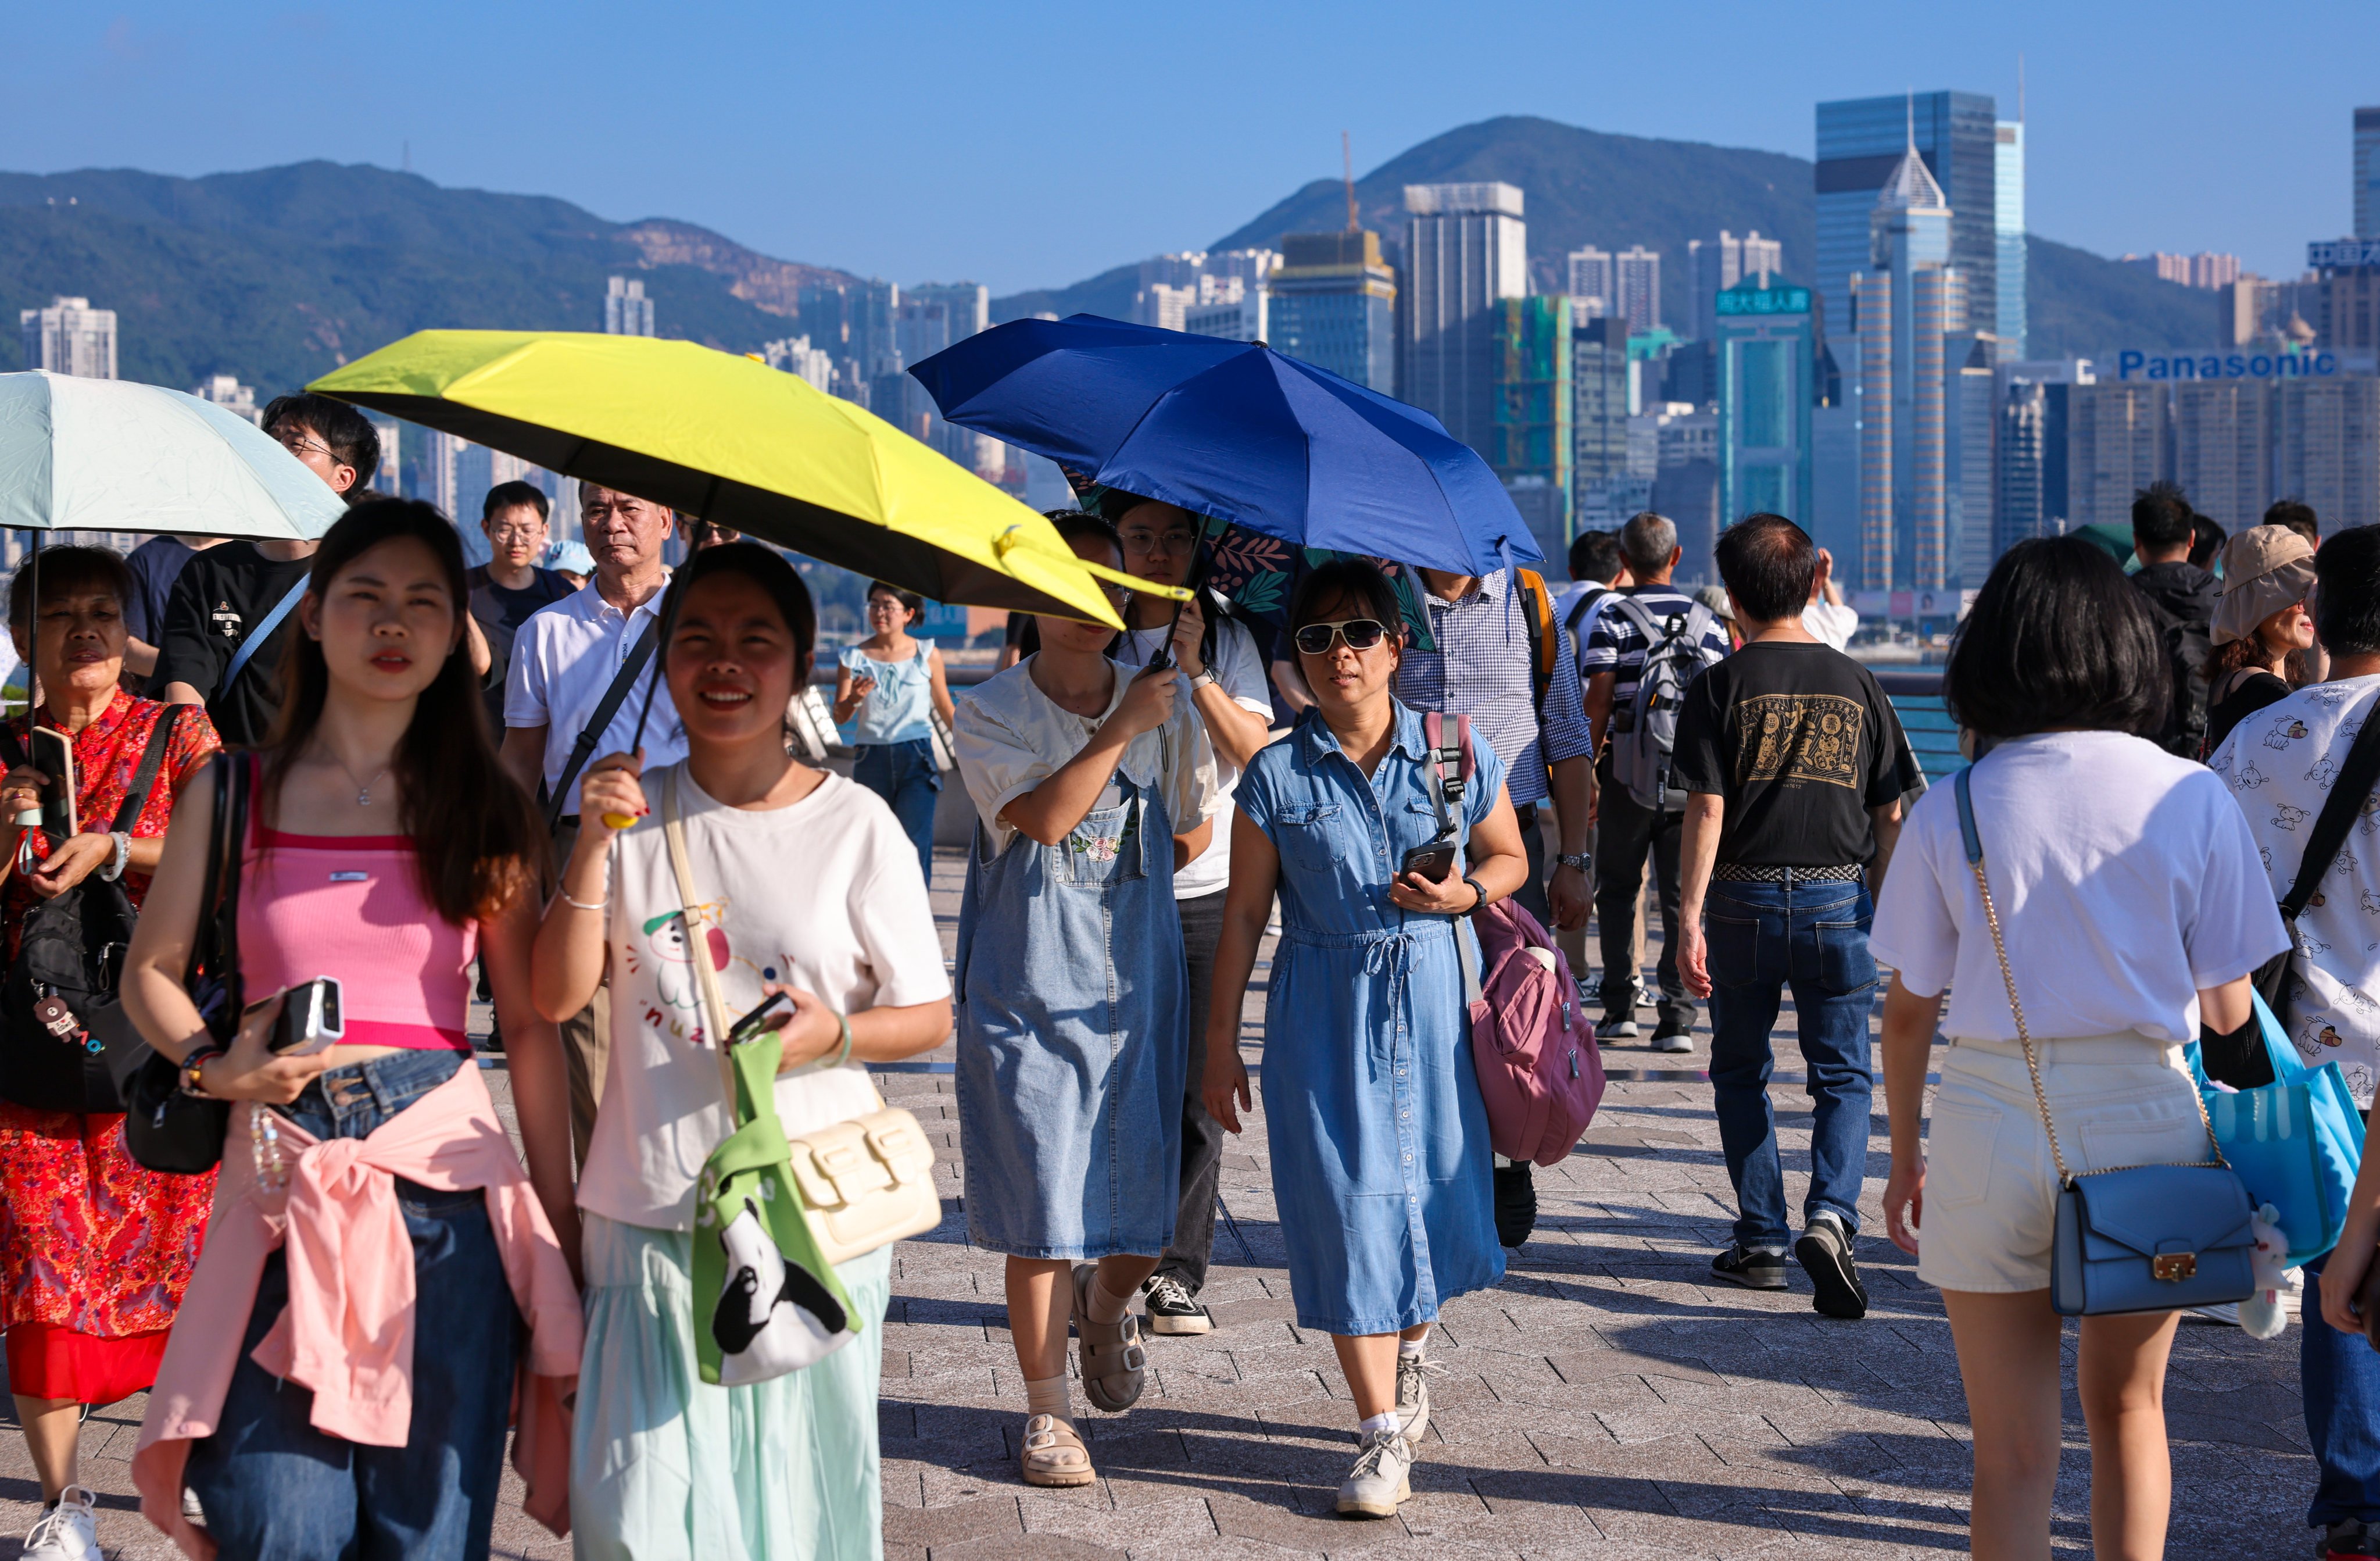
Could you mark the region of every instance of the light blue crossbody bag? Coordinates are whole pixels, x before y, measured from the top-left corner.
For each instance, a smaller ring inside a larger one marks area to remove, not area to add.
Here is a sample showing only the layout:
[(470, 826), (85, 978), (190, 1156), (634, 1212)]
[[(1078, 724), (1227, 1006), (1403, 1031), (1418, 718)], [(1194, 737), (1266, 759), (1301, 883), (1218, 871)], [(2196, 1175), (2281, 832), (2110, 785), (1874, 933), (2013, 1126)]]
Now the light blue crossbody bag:
[(1971, 764), (1955, 776), (1955, 792), (1965, 853), (1976, 882), (2060, 1185), (2057, 1201), (2050, 1289), (2053, 1310), (2060, 1315), (2099, 1315), (2194, 1308), (2242, 1301), (2254, 1292), (2252, 1213), (2245, 1185), (2225, 1159), (2202, 1098), (2192, 1090), (2213, 1157), (2207, 1162), (2116, 1167), (2075, 1174), (2063, 1158), (1987, 880), (1970, 792)]

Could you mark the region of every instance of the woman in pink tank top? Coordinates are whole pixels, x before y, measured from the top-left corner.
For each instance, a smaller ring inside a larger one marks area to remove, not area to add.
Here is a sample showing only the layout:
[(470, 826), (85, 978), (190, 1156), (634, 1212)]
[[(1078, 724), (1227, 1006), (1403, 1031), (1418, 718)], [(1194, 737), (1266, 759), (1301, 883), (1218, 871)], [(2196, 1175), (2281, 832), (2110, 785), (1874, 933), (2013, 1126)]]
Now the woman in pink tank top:
[[(464, 640), (464, 569), (453, 527), (430, 505), (385, 499), (354, 507), (323, 539), (283, 668), (287, 700), (267, 748), (226, 761), (250, 767), (237, 919), (241, 994), (255, 1006), (226, 1047), (213, 1039), (182, 984), (200, 909), (214, 771), (195, 783), (169, 836), (124, 978), (125, 1006), (157, 1050), (183, 1063), (186, 1088), (233, 1103), (216, 1224), (270, 1236), (208, 1243), (193, 1287), (254, 1286), (244, 1329), (219, 1314), (174, 1334), (142, 1436), (140, 1460), (188, 1483), (223, 1555), (383, 1553), (419, 1558), (486, 1555), (517, 1369), (552, 1358), (564, 1330), (574, 1374), (578, 1329), (563, 1256), (577, 1246), (564, 1079), (557, 1032), (529, 1003), (529, 965), (548, 848), (531, 802), (499, 764)], [(532, 1200), (474, 1064), (466, 1030), (475, 957), (484, 965), (503, 1027)], [(267, 1044), (287, 988), (326, 975), (341, 983), (343, 1038), (314, 1055), (275, 1055)], [(386, 1271), (393, 1202), (412, 1248), (411, 1304)], [(524, 1274), (560, 1274), (564, 1307), (529, 1307)]]

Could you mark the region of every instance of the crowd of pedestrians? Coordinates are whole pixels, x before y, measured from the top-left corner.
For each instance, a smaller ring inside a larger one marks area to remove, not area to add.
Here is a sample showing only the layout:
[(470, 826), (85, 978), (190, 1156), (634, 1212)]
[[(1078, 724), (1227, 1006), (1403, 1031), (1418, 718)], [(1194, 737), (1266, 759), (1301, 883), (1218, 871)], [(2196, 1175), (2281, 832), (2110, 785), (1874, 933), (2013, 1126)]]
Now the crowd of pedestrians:
[[(46, 1506), (24, 1550), (35, 1561), (96, 1558), (95, 1499), (76, 1465), (82, 1407), (152, 1390), (133, 1468), (146, 1515), (197, 1556), (485, 1555), (508, 1444), (530, 1510), (591, 1557), (868, 1557), (883, 1554), (875, 1406), (893, 1248), (838, 1218), (915, 1171), (868, 1069), (953, 1043), (967, 1239), (1002, 1257), (1018, 1477), (1054, 1489), (1099, 1479), (1080, 1416), (1134, 1410), (1159, 1337), (1206, 1334), (1224, 1144), (1261, 1113), (1296, 1324), (1330, 1336), (1356, 1435), (1337, 1510), (1387, 1518), (1407, 1498), (1430, 1419), (1431, 1334), (1449, 1300), (1498, 1285), (1536, 1220), (1530, 1163), (1498, 1156), (1472, 1045), (1485, 907), (1543, 928), (1603, 1041), (1687, 1054), (1707, 1003), (1711, 1100), (1737, 1214), (1712, 1281), (1780, 1292), (1798, 1264), (1818, 1313), (1849, 1323), (1871, 1305), (1859, 1266), (1878, 1018), (1889, 1155), (1883, 1231), (1944, 1296), (1973, 1426), (1975, 1553), (2037, 1555), (2048, 1536), (2063, 1371), (2051, 1249), (2066, 1176), (2202, 1158), (2211, 1128), (2182, 1057), (2198, 1042), (2219, 1089), (2259, 1085), (2251, 972), (2288, 957), (2287, 1037), (2368, 1108), (2380, 1071), (2380, 872), (2369, 796), (2337, 800), (2380, 691), (2380, 527), (2321, 535), (2301, 505), (2227, 538), (2168, 486), (2135, 504), (2132, 572), (2081, 537), (2021, 543), (1999, 560), (1953, 637), (1943, 692), (1973, 762), (1931, 787), (1876, 675), (1846, 651), (1857, 625), (1823, 549), (1785, 516), (1745, 516), (1693, 562), (1660, 514), (1576, 539), (1564, 584), (1517, 566), (1473, 576), (1352, 558), (1304, 564), (1275, 622), (1218, 594), (1111, 591), (1123, 631), (1050, 615), (1012, 626), (999, 670), (958, 697), (915, 592), (873, 581), (864, 636), (820, 669), (814, 604), (784, 555), (614, 488), (578, 490), (585, 583), (552, 569), (549, 499), (521, 482), (487, 493), (480, 567), (433, 507), (364, 495), (381, 455), (370, 423), (343, 403), (300, 395), (267, 409), (266, 430), (353, 506), (318, 543), (159, 538), (133, 554), (50, 548), (11, 584), (9, 627), (38, 698), (0, 732), (7, 984), (0, 998), (0, 1309), (11, 1388)], [(2380, 1238), (2380, 1174), (2311, 1278), (2301, 1360), (2325, 1555), (2380, 1555), (2380, 1363), (2353, 1309)], [(2075, 1374), (2094, 1455), (2093, 1530), (2104, 1555), (2158, 1554), (2170, 1487), (2160, 1396), (2175, 1311), (2085, 1316)], [(1167, 587), (1200, 579), (1201, 517), (1112, 490), (1051, 520), (1078, 557)], [(74, 1006), (115, 1005), (174, 1081), (153, 1110), (221, 1140), (194, 1174), (144, 1161)], [(1770, 1089), (1788, 992), (1811, 1105), (1809, 1170), (1793, 1210)], [(777, 1165), (824, 1236), (808, 1258), (719, 1202), (730, 1178)], [(928, 898), (938, 812), (967, 826), (955, 959), (946, 970)], [(785, 722), (820, 677), (853, 748), (848, 776), (790, 757)], [(470, 1055), (473, 991), (492, 1000), (518, 1122), (516, 1151)], [(59, 939), (121, 925), (87, 993), (34, 970)], [(1241, 1017), (1266, 936), (1276, 934), (1254, 1083)], [(2333, 863), (2303, 863), (2310, 821), (2351, 806), (2359, 824)], [(772, 1032), (776, 1075), (745, 1074), (728, 1042)], [(2301, 866), (2324, 885), (2284, 924)]]

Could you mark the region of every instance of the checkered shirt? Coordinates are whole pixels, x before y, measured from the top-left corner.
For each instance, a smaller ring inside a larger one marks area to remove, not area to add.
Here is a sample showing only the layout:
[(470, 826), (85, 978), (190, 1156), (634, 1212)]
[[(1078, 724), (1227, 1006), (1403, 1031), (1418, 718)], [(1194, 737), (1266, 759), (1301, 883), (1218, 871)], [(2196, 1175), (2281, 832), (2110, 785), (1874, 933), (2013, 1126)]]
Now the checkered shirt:
[(1574, 663), (1570, 637), (1557, 617), (1553, 627), (1559, 641), (1545, 703), (1542, 731), (1534, 705), (1526, 604), (1509, 601), (1508, 574), (1501, 570), (1481, 578), (1468, 595), (1448, 604), (1423, 591), (1436, 651), (1407, 650), (1393, 684), (1394, 696), (1415, 710), (1470, 715), (1474, 732), (1505, 762), (1510, 799), (1516, 810), (1547, 799), (1547, 763), (1588, 754), (1590, 744), (1578, 680), (1564, 674)]

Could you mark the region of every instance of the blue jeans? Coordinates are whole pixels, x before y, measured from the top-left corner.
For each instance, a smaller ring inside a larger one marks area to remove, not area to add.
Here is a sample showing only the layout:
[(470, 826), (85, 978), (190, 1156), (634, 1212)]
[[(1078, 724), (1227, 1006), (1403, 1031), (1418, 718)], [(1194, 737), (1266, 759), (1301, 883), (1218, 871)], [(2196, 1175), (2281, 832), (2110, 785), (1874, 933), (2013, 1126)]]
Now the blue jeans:
[(2305, 1263), (2305, 1304), (2301, 1320), (2301, 1381), (2303, 1415), (2320, 1475), (2306, 1521), (2316, 1529), (2350, 1519), (2380, 1524), (2380, 1356), (2362, 1336), (2339, 1333), (2319, 1317), (2319, 1278), (2326, 1258)]
[(1767, 1085), (1775, 1064), (1769, 1040), (1784, 985), (1792, 989), (1814, 1113), (1811, 1180), (1803, 1216), (1831, 1212), (1854, 1232), (1867, 1147), (1871, 1090), (1868, 1020), (1878, 972), (1867, 944), (1874, 908), (1864, 888), (1856, 882), (1755, 883), (1713, 882), (1705, 906), (1713, 1030), (1711, 1076), (1725, 1161), (1740, 1203), (1734, 1238), (1742, 1246), (1783, 1249), (1789, 1239), (1782, 1175)]
[(928, 739), (914, 740), (856, 747), (852, 778), (884, 799), (891, 806), (904, 831), (917, 849), (927, 884), (931, 884), (934, 816), (942, 783)]
[[(523, 1325), (507, 1285), (482, 1190), (442, 1191), (398, 1177), (395, 1185), (412, 1247), (418, 1313), (410, 1438), (403, 1448), (359, 1445), (315, 1430), (310, 1421), (311, 1393), (263, 1372), (250, 1353), (286, 1307), (288, 1287), (284, 1254), (268, 1259), (215, 1434), (193, 1444), (186, 1477), (225, 1555), (265, 1561), (441, 1561), (488, 1555)], [(319, 1138), (363, 1138), (468, 1063), (459, 1052), (408, 1052), (325, 1072), (282, 1113)]]

